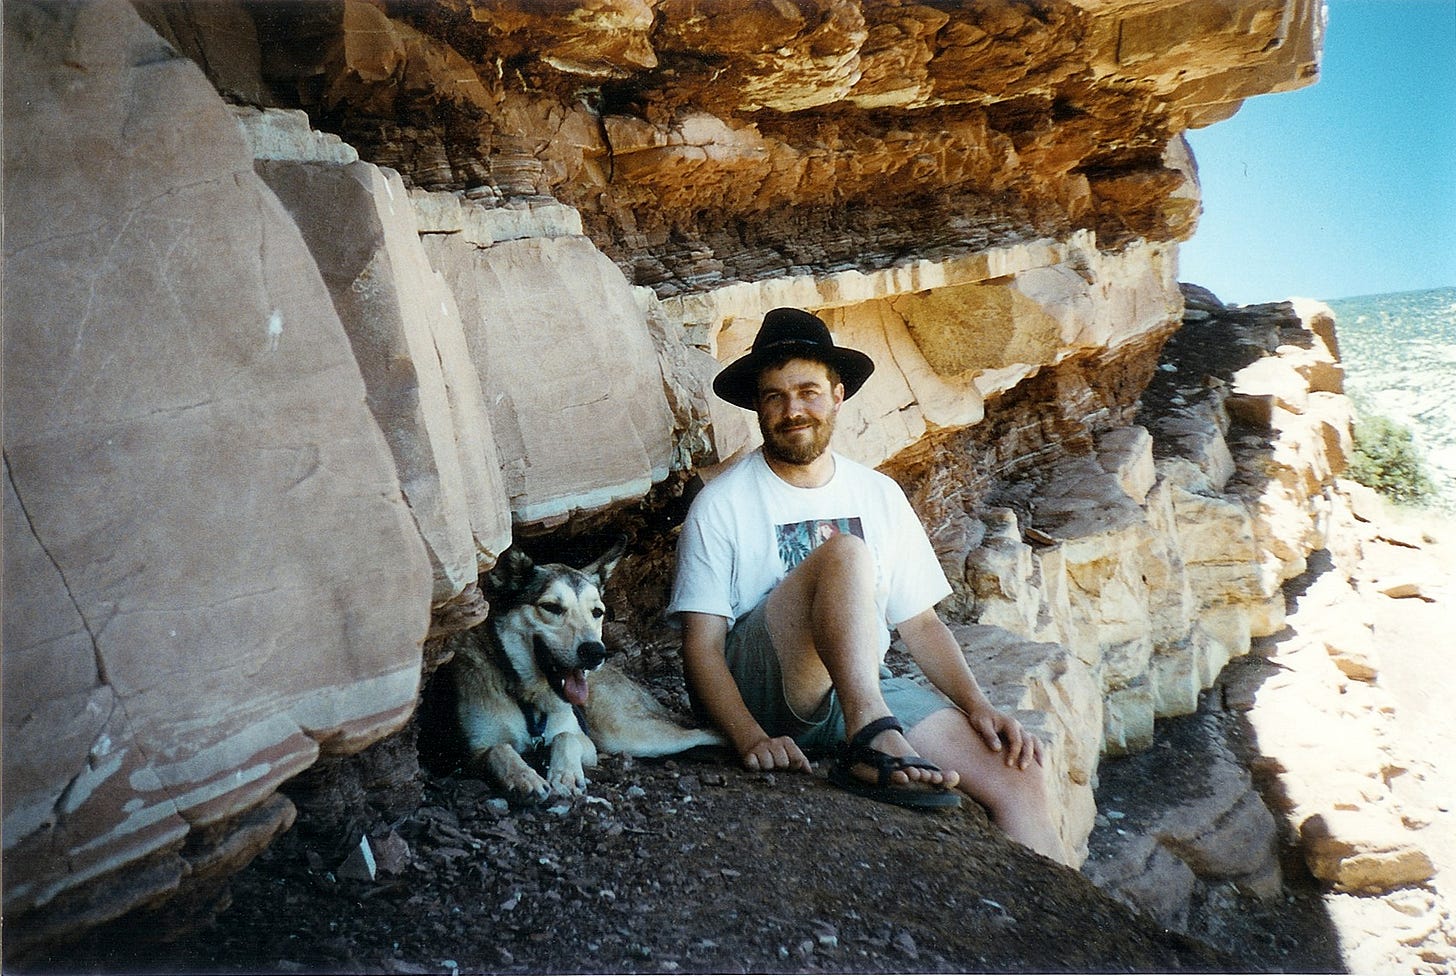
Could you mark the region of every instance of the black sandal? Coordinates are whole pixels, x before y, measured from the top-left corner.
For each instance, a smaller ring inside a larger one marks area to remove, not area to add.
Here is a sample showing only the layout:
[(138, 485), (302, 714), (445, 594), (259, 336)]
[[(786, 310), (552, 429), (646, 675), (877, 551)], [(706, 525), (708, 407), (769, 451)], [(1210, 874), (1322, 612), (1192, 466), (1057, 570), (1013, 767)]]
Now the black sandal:
[[(887, 716), (868, 723), (847, 742), (840, 744), (836, 761), (827, 774), (832, 784), (858, 795), (879, 801), (917, 809), (946, 809), (960, 806), (960, 797), (952, 790), (915, 781), (903, 784), (890, 783), (890, 778), (896, 772), (914, 768), (940, 772), (939, 766), (917, 756), (898, 757), (870, 747), (868, 742), (883, 731), (892, 730), (903, 733), (903, 726), (894, 716)], [(853, 774), (850, 767), (864, 765), (877, 771), (877, 782), (871, 783)]]

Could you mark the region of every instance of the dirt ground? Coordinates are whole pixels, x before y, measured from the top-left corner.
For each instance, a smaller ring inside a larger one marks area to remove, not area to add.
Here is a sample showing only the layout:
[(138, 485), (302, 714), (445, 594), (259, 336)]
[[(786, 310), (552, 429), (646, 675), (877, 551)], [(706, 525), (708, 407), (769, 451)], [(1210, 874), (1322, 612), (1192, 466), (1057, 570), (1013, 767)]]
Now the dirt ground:
[(1239, 959), (1166, 932), (1106, 899), (1086, 879), (1005, 841), (974, 807), (933, 815), (870, 803), (839, 791), (817, 776), (748, 773), (717, 762), (608, 760), (598, 771), (588, 797), (554, 806), (509, 810), (478, 779), (428, 778), (420, 808), (395, 822), (374, 824), (375, 851), (394, 851), (374, 882), (340, 877), (347, 846), (299, 825), (234, 881), (234, 905), (210, 929), (164, 949), (130, 950), (113, 936), (108, 948), (87, 960), (69, 959), (69, 971), (450, 973), (454, 972), (558, 972), (1241, 971)]
[[(537, 807), (511, 808), (482, 779), (424, 770), (400, 784), (397, 772), (416, 762), (415, 739), (402, 735), (377, 746), (337, 775), (300, 783), (298, 824), (231, 883), (230, 909), (178, 940), (158, 946), (155, 926), (130, 922), (29, 970), (67, 973), (1082, 972), (1333, 972), (1345, 968), (1322, 891), (1300, 870), (1297, 852), (1285, 849), (1286, 897), (1272, 904), (1230, 903), (1200, 940), (1171, 933), (1107, 898), (1085, 878), (1006, 841), (973, 804), (945, 814), (907, 811), (848, 796), (817, 775), (749, 773), (713, 757), (647, 762), (605, 756), (586, 797)], [(1450, 523), (1425, 521), (1385, 533), (1408, 544), (1370, 539), (1358, 571), (1385, 652), (1381, 679), (1394, 695), (1401, 732), (1416, 763), (1412, 797), (1448, 819), (1456, 792), (1456, 770), (1445, 756), (1456, 734), (1456, 671), (1450, 665), (1456, 538)], [(1103, 788), (1120, 790), (1119, 803), (1156, 802), (1171, 791), (1156, 770), (1168, 771), (1199, 716), (1160, 724), (1156, 745), (1119, 775), (1108, 768)], [(1398, 578), (1418, 580), (1431, 597), (1397, 600), (1379, 594), (1378, 585)], [(1442, 870), (1441, 889), (1451, 890), (1456, 839), (1432, 852)], [(375, 861), (374, 879), (361, 874), (357, 846), (366, 835)]]

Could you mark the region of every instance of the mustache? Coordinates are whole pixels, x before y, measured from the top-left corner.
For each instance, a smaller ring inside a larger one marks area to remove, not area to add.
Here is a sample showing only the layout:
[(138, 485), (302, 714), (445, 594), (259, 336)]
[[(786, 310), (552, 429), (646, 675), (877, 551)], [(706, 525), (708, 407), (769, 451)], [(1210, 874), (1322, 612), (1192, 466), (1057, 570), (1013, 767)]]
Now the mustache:
[(782, 433), (801, 428), (806, 428), (816, 429), (822, 426), (822, 422), (811, 418), (794, 418), (779, 422), (773, 428), (773, 433)]

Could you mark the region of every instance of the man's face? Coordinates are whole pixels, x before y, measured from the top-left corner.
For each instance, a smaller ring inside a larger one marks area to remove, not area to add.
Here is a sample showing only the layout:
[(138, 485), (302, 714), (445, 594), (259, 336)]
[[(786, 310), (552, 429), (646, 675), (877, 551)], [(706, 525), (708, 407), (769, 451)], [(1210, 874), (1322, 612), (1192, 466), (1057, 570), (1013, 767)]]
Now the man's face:
[(759, 376), (756, 407), (765, 453), (769, 458), (793, 465), (807, 465), (819, 457), (828, 449), (836, 417), (844, 398), (843, 384), (832, 381), (826, 365), (812, 360), (794, 359), (777, 368), (764, 370)]

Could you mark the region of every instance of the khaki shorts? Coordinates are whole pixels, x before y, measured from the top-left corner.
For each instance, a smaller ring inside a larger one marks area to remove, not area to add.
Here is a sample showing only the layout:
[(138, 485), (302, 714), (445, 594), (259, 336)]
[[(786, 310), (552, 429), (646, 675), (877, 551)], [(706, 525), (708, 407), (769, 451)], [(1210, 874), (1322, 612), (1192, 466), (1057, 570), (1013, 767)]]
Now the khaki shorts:
[[(764, 603), (738, 621), (727, 636), (725, 651), (728, 665), (748, 709), (769, 736), (790, 736), (810, 756), (829, 754), (845, 737), (844, 717), (836, 693), (831, 689), (812, 716), (802, 717), (792, 709), (785, 697), (780, 663), (767, 630)], [(908, 730), (933, 713), (954, 706), (941, 692), (915, 679), (894, 676), (882, 665), (880, 670), (882, 694), (892, 712)]]

